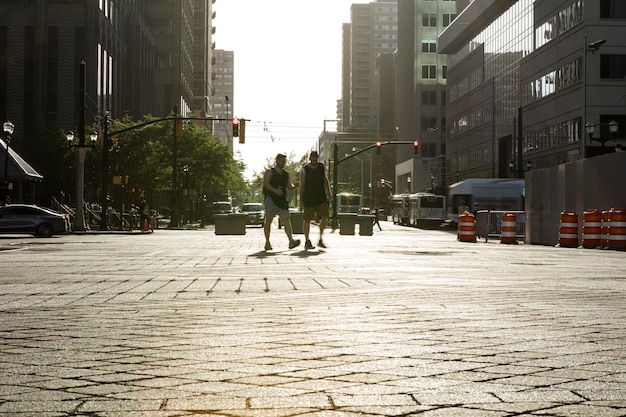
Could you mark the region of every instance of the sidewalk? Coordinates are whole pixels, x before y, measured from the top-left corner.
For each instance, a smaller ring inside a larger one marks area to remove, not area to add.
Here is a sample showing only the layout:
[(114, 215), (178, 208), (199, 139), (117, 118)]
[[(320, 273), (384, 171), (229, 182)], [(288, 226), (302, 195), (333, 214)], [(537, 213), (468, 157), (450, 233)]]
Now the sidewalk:
[[(263, 251), (263, 228), (248, 227), (244, 236), (215, 236), (213, 229), (179, 230), (160, 229), (149, 235), (92, 234), (61, 236), (48, 239), (3, 239), (0, 260), (6, 273), (0, 277), (0, 365), (0, 416), (17, 416), (363, 416), (421, 415), (426, 416), (626, 416), (626, 285), (623, 252), (458, 242), (453, 232), (419, 230), (382, 222), (383, 231), (371, 236), (324, 234), (328, 249), (305, 251), (302, 246), (289, 251), (283, 230), (272, 230), (273, 251)], [(312, 229), (312, 241), (317, 241), (317, 229)]]

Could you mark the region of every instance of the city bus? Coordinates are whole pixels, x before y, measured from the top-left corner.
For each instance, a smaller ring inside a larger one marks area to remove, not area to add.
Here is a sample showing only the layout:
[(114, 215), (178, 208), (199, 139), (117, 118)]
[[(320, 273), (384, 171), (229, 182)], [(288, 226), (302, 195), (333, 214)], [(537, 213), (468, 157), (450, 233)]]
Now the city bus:
[(442, 195), (437, 195), (433, 193), (420, 192), (420, 193), (411, 194), (409, 197), (409, 215), (408, 224), (411, 226), (423, 228), (424, 227), (437, 227), (446, 221), (446, 197)]
[(397, 194), (392, 196), (391, 204), (392, 214), (392, 219), (394, 224), (409, 224), (409, 200), (410, 194), (406, 193), (404, 194)]
[(363, 197), (359, 194), (347, 193), (337, 193), (337, 213), (358, 213), (363, 205)]

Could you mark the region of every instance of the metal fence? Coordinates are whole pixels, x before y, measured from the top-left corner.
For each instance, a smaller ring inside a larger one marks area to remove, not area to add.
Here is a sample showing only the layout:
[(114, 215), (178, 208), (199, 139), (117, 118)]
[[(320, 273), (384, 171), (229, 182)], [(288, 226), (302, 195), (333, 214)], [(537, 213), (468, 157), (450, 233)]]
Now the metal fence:
[(499, 211), (481, 210), (476, 213), (476, 237), (477, 239), (485, 237), (485, 243), (491, 238), (496, 238), (500, 239), (502, 234), (501, 228), (502, 224), (502, 218), (505, 213), (516, 214), (516, 239), (519, 240), (524, 241), (525, 231), (525, 215), (524, 211)]

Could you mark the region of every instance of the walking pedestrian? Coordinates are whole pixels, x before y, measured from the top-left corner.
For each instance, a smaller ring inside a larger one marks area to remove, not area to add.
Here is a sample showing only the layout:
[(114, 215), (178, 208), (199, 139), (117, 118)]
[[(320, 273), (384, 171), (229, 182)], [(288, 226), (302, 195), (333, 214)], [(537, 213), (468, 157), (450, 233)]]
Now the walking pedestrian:
[(300, 199), (303, 210), (303, 231), (305, 238), (305, 249), (313, 249), (314, 247), (310, 240), (310, 231), (311, 221), (318, 218), (320, 232), (318, 246), (322, 248), (326, 247), (323, 241), (323, 233), (329, 217), (328, 203), (331, 195), (329, 182), (325, 172), (324, 164), (318, 161), (319, 156), (317, 151), (312, 151), (309, 156), (310, 162), (304, 166), (300, 173)]
[(292, 190), (296, 187), (292, 182), (289, 173), (285, 171), (286, 155), (279, 153), (276, 157), (274, 167), (267, 170), (264, 175), (263, 187), (265, 212), (264, 232), (266, 241), (265, 244), (265, 250), (272, 250), (272, 246), (270, 242), (271, 227), (274, 217), (278, 215), (284, 226), (284, 230), (289, 240), (289, 250), (297, 247), (300, 243), (300, 239), (293, 239), (292, 232), (292, 227), (289, 212), (289, 204), (286, 193), (287, 190)]

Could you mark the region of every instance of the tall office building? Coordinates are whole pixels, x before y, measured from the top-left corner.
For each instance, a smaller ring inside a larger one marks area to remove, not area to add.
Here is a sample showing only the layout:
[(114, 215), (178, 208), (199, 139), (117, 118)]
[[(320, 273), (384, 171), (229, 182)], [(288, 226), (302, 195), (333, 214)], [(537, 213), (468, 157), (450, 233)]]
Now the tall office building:
[(456, 2), (452, 0), (408, 0), (398, 2), (398, 47), (395, 58), (396, 93), (395, 98), (396, 120), (395, 139), (402, 141), (419, 141), (419, 157), (414, 157), (412, 145), (398, 145), (396, 155), (396, 191), (421, 191), (443, 186), (445, 174), (446, 137), (448, 128), (445, 113), (448, 56), (441, 54), (437, 39), (440, 33), (456, 18), (457, 8)]
[(193, 53), (192, 57), (193, 69), (193, 92), (194, 96), (193, 109), (194, 113), (204, 116), (210, 116), (212, 112), (211, 105), (213, 70), (213, 51), (215, 47), (212, 37), (215, 32), (213, 21), (215, 17), (215, 13), (212, 9), (214, 1), (200, 0), (193, 0)]
[[(344, 104), (342, 125), (344, 129), (349, 126), (378, 128), (379, 116), (379, 81), (377, 63), (377, 56), (382, 53), (393, 53), (397, 47), (397, 0), (381, 0), (367, 4), (352, 4), (351, 9), (351, 20), (349, 34), (344, 26), (344, 78), (349, 74), (349, 81), (343, 80), (344, 88), (343, 94), (348, 93), (348, 97), (341, 97)], [(345, 42), (345, 37), (349, 36), (349, 46)], [(345, 71), (345, 65), (349, 65), (349, 71)]]
[[(615, 150), (616, 140), (623, 136), (626, 129), (624, 111), (624, 78), (626, 74), (626, 41), (623, 36), (626, 25), (626, 6), (623, 0), (584, 1), (580, 0), (475, 0), (471, 2), (464, 1), (459, 17), (439, 36), (440, 51), (449, 54), (447, 123), (450, 127), (446, 154), (448, 183), (471, 177), (504, 177), (523, 176), (526, 169), (546, 168)], [(588, 136), (585, 125), (594, 126), (593, 136)], [(614, 136), (610, 131), (612, 125), (619, 130)]]
[[(56, 130), (77, 130), (84, 109), (87, 125), (99, 119), (107, 112), (116, 120), (128, 115), (138, 120), (148, 114), (157, 117), (165, 117), (175, 109), (180, 115), (210, 114), (212, 35), (212, 6), (215, 0), (120, 0), (51, 0), (32, 2), (5, 0), (0, 3), (0, 120), (10, 120), (16, 125), (12, 146), (32, 162), (46, 158), (46, 137)], [(85, 68), (85, 109), (81, 104), (81, 68)]]
[(235, 116), (234, 111), (234, 52), (219, 49), (215, 49), (213, 57), (214, 62), (213, 69), (213, 94), (212, 99), (213, 117), (225, 120), (219, 120), (214, 123), (214, 134), (219, 137), (222, 143), (228, 146), (232, 153), (233, 150), (232, 124), (231, 120)]

